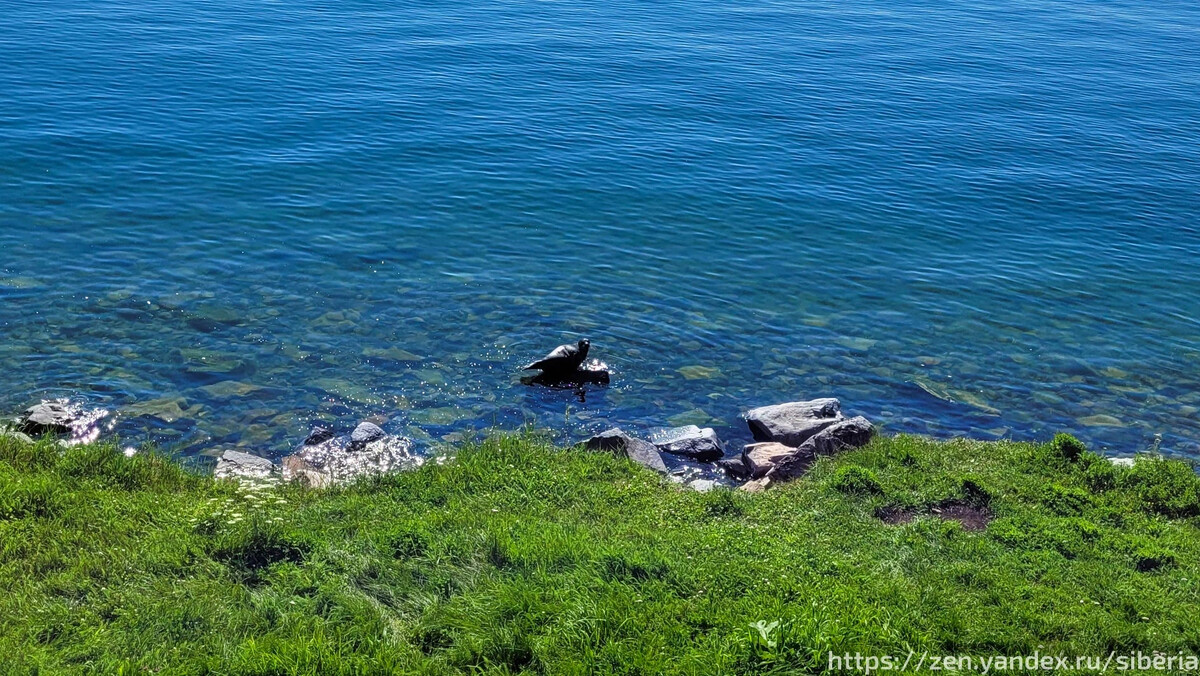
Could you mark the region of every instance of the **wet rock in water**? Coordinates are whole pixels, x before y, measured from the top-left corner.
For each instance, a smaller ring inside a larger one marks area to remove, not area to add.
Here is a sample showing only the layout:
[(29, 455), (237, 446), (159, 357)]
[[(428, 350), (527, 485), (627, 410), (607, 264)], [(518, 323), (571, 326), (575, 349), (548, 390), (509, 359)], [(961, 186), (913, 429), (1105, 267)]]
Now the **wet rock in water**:
[(356, 450), (361, 448), (372, 442), (380, 439), (385, 436), (385, 432), (377, 425), (373, 423), (364, 421), (355, 428), (351, 434), (351, 447)]
[(231, 450), (226, 450), (219, 456), (214, 473), (215, 478), (248, 479), (267, 479), (272, 477), (276, 470), (275, 464), (265, 458), (247, 453)]
[(588, 450), (605, 451), (620, 454), (648, 468), (661, 473), (667, 473), (668, 470), (657, 447), (650, 442), (630, 436), (618, 428), (612, 428), (590, 438), (583, 443)]
[(771, 441), (797, 447), (825, 428), (843, 419), (840, 410), (840, 402), (832, 397), (808, 401), (794, 402), (756, 408), (746, 412), (745, 418), (756, 441), (763, 442)]
[(798, 449), (775, 442), (763, 442), (744, 446), (742, 458), (750, 478), (757, 479), (764, 476), (781, 462), (796, 454)]
[(414, 453), (412, 441), (404, 437), (386, 434), (376, 424), (363, 422), (354, 430), (361, 442), (355, 442), (355, 434), (335, 436), (327, 436), (327, 430), (319, 428), (309, 435), (309, 439), (321, 439), (312, 444), (307, 442), (281, 462), (283, 479), (288, 480), (303, 480), (314, 486), (324, 486), (348, 481), (360, 476), (378, 474), (414, 468), (422, 463), (421, 458)]
[(71, 425), (78, 418), (78, 411), (63, 401), (45, 401), (30, 407), (23, 413), (18, 424), (18, 430), (35, 438), (47, 434), (61, 435), (70, 433), (72, 429)]
[(718, 461), (717, 465), (723, 469), (729, 477), (739, 479), (749, 478), (750, 471), (742, 456), (737, 456), (730, 458), (725, 458)]
[(611, 379), (609, 367), (601, 361), (593, 360), (574, 371), (556, 372), (544, 372), (534, 376), (526, 376), (521, 378), (521, 383), (529, 385), (539, 385), (560, 388), (580, 387), (587, 384), (602, 385), (608, 385)]
[(319, 444), (335, 437), (336, 435), (332, 429), (321, 426), (314, 426), (302, 444), (306, 446)]
[(724, 455), (724, 446), (712, 428), (700, 428), (694, 425), (690, 425), (670, 430), (661, 435), (653, 443), (660, 451), (689, 458), (699, 462), (711, 462), (721, 459)]

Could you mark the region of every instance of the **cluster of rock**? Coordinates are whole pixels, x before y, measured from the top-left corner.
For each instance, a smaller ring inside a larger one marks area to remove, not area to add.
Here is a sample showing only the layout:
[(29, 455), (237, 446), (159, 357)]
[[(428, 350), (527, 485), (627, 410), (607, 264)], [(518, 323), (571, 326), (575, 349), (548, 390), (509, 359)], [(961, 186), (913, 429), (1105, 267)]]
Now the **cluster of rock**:
[[(731, 478), (747, 481), (741, 489), (758, 492), (771, 483), (793, 479), (803, 474), (817, 457), (864, 445), (872, 438), (875, 429), (866, 418), (859, 416), (848, 418), (842, 414), (839, 401), (833, 397), (808, 401), (793, 402), (751, 409), (744, 417), (756, 442), (745, 446), (739, 455), (726, 458), (726, 448), (713, 429), (691, 425), (672, 429), (649, 442), (632, 436), (615, 427), (584, 441), (585, 448), (619, 453), (655, 471), (668, 472), (661, 453), (685, 457), (697, 462), (717, 462)], [(700, 480), (695, 487), (700, 490), (711, 488), (712, 482)]]
[(324, 486), (344, 482), (359, 476), (378, 474), (417, 467), (423, 460), (415, 454), (412, 441), (402, 436), (388, 434), (374, 422), (365, 421), (360, 423), (348, 434), (338, 434), (331, 429), (319, 426), (314, 428), (295, 452), (283, 458), (279, 466), (265, 458), (234, 450), (226, 450), (218, 458), (214, 475), (223, 478), (269, 479), (279, 477), (286, 481), (301, 480), (313, 486)]
[[(729, 457), (725, 445), (713, 429), (689, 425), (668, 430), (647, 441), (613, 427), (583, 442), (587, 449), (620, 454), (659, 473), (669, 473), (663, 453), (701, 463), (717, 463), (729, 477), (743, 481), (742, 490), (757, 491), (772, 483), (793, 479), (804, 473), (817, 457), (866, 444), (874, 434), (871, 422), (860, 416), (848, 418), (842, 414), (838, 399), (826, 398), (754, 408), (743, 415), (756, 443), (746, 444), (740, 453)], [(315, 426), (299, 448), (278, 462), (238, 450), (225, 450), (219, 454), (214, 474), (218, 477), (251, 480), (302, 480), (314, 486), (325, 486), (361, 476), (412, 468), (422, 464), (410, 439), (388, 434), (374, 422), (363, 421), (348, 433), (339, 434), (328, 428)], [(66, 401), (47, 401), (28, 408), (8, 433), (31, 437), (47, 434), (78, 436), (81, 427), (95, 426), (96, 413)], [(714, 484), (712, 480), (698, 479), (689, 484), (698, 490), (709, 490)]]

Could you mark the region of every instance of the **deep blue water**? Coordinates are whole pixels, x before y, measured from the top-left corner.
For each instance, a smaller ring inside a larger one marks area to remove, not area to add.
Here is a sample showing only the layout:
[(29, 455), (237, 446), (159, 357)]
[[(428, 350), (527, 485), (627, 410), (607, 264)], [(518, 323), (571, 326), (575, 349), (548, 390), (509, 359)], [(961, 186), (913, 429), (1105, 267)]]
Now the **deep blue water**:
[[(53, 1), (0, 2), (0, 410), (14, 412), (45, 397), (70, 396), (111, 410), (116, 432), (131, 442), (152, 438), (188, 454), (238, 445), (276, 458), (298, 443), (311, 422), (386, 415), (388, 428), (428, 441), (489, 427), (534, 423), (571, 439), (614, 422), (639, 433), (672, 422), (710, 422), (733, 443), (748, 436), (737, 416), (749, 406), (830, 395), (893, 432), (1033, 440), (1066, 430), (1111, 453), (1133, 453), (1161, 440), (1162, 450), (1200, 457), (1200, 6), (1193, 1), (781, 2), (739, 0), (422, 2)], [(615, 370), (614, 383), (579, 400), (571, 392), (530, 389), (517, 383), (520, 364), (582, 334)]]

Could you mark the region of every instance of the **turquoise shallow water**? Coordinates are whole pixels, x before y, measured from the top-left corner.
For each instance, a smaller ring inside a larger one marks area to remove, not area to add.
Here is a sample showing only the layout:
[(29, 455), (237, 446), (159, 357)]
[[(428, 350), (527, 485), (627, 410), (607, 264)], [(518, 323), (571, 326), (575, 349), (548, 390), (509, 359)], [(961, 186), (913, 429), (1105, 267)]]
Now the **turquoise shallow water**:
[[(6, 2), (0, 42), (0, 409), (14, 411), (46, 397), (70, 396), (113, 411), (107, 421), (127, 440), (155, 439), (187, 454), (237, 445), (275, 458), (295, 446), (313, 421), (387, 415), (386, 428), (428, 441), (473, 430), (532, 422), (571, 439), (614, 422), (637, 432), (682, 421), (713, 424), (733, 443), (748, 437), (737, 416), (749, 406), (830, 395), (893, 432), (1031, 439), (1066, 430), (1111, 453), (1132, 453), (1157, 443), (1166, 451), (1200, 457), (1200, 5), (1190, 2), (707, 2), (194, 2)], [(585, 335), (615, 371), (614, 384), (586, 395), (521, 387), (518, 366), (554, 345)]]

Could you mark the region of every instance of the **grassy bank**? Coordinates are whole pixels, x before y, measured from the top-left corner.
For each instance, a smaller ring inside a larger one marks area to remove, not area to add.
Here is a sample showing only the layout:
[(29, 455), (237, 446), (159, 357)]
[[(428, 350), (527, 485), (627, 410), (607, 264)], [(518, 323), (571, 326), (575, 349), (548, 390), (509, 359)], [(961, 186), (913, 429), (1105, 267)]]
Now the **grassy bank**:
[[(364, 674), (379, 673), (711, 674), (824, 671), (828, 652), (1011, 654), (1030, 653), (1107, 654), (1111, 651), (1200, 652), (1200, 482), (1185, 464), (1145, 459), (1132, 468), (1115, 467), (1064, 439), (1041, 445), (888, 438), (817, 464), (810, 476), (756, 495), (724, 490), (703, 494), (670, 485), (628, 461), (575, 450), (558, 450), (532, 437), (501, 437), (460, 450), (456, 461), (335, 490), (315, 491), (292, 485), (256, 493), (194, 474), (156, 456), (125, 457), (104, 443), (60, 452), (53, 444), (0, 438), (0, 613), (0, 649), (6, 673)], [(979, 531), (937, 517), (955, 505), (992, 519)]]

